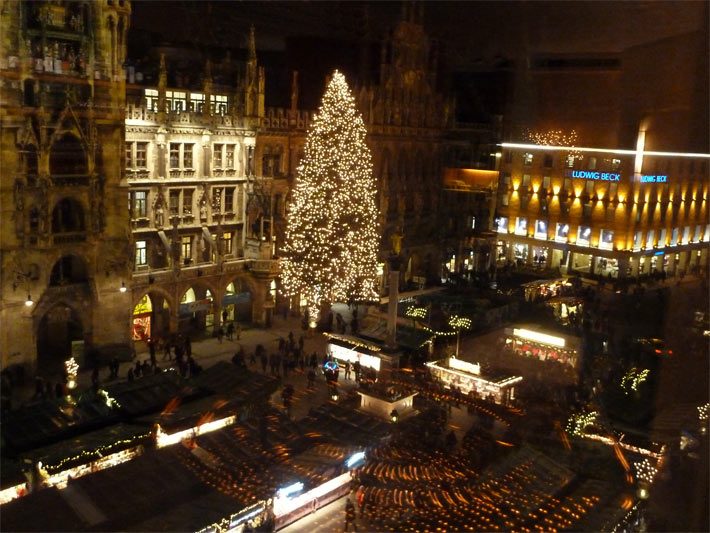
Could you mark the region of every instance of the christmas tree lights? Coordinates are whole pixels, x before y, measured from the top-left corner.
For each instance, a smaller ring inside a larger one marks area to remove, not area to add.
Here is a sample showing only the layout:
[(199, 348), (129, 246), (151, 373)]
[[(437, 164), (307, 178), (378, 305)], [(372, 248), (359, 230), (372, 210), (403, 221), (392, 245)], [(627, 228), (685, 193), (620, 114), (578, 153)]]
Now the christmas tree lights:
[(299, 295), (307, 302), (311, 327), (315, 326), (321, 305), (326, 302), (367, 301), (377, 298), (376, 283), (377, 257), (379, 239), (376, 183), (374, 179), (371, 152), (365, 143), (366, 131), (361, 114), (356, 108), (354, 99), (343, 75), (336, 70), (327, 86), (319, 112), (313, 117), (306, 140), (304, 156), (299, 166), (289, 205), (282, 264), (282, 278), (285, 292), (290, 296)]

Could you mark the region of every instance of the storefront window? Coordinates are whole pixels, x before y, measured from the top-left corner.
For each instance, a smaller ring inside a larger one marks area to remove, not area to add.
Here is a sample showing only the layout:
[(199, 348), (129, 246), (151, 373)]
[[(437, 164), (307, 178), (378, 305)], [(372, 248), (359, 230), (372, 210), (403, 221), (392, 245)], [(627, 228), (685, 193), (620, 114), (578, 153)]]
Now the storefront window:
[(612, 230), (602, 229), (600, 235), (599, 248), (606, 249), (613, 249), (614, 239), (614, 233)]
[(569, 224), (565, 223), (558, 223), (556, 226), (556, 240), (560, 242), (567, 242), (569, 231)]
[(591, 228), (587, 226), (579, 226), (577, 238), (577, 244), (581, 245), (588, 246), (590, 242), (591, 232)]
[(548, 226), (546, 221), (542, 220), (537, 220), (535, 228), (535, 238), (540, 239), (547, 239), (547, 230)]
[(497, 232), (502, 233), (507, 233), (508, 231), (508, 218), (506, 217), (497, 217), (495, 220), (495, 227)]
[(517, 216), (516, 221), (515, 233), (519, 235), (527, 235), (527, 219), (524, 217), (518, 217)]

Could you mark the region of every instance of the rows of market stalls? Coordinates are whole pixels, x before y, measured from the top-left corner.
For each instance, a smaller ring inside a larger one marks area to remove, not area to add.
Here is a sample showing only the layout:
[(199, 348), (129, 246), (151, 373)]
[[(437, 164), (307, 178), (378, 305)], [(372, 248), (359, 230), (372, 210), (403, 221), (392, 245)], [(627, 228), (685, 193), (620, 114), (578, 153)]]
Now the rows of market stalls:
[(209, 422), (218, 424), (239, 418), (246, 418), (269, 398), (278, 386), (278, 380), (239, 369), (227, 363), (219, 363), (190, 380), (184, 380), (175, 370), (168, 370), (131, 381), (107, 385), (97, 393), (90, 391), (80, 396), (38, 401), (3, 415), (0, 431), (2, 438), (2, 469), (0, 473), (0, 504), (34, 492), (41, 487), (66, 485), (67, 481), (132, 459), (170, 439), (170, 435), (178, 434)]
[[(366, 448), (388, 438), (392, 425), (348, 406), (331, 402), (313, 411), (297, 425), (275, 409), (264, 405), (255, 416), (240, 417), (211, 431), (206, 426), (230, 416), (220, 400), (198, 407), (200, 400), (175, 409), (172, 415), (163, 414), (154, 419), (161, 428), (152, 447), (144, 441), (131, 459), (33, 492), (4, 504), (2, 508), (3, 528), (14, 531), (156, 530), (239, 531), (246, 527), (280, 528), (348, 493), (353, 470), (364, 463)], [(34, 456), (52, 460), (67, 455), (69, 448), (78, 448), (89, 441), (102, 442), (98, 435), (87, 435), (46, 450), (36, 450)], [(104, 438), (127, 436), (129, 423), (101, 430)], [(212, 383), (235, 375), (228, 364), (213, 373)], [(147, 416), (140, 420), (148, 424)]]

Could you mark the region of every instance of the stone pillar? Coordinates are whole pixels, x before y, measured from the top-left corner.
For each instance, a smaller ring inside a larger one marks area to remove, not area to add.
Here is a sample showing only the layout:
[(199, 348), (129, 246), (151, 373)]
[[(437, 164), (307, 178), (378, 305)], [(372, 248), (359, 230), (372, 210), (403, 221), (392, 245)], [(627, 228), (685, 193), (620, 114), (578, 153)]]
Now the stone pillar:
[(527, 257), (525, 263), (529, 265), (533, 265), (533, 255), (534, 257), (533, 247), (530, 243), (527, 246)]
[(630, 259), (631, 267), (631, 277), (635, 278), (639, 275), (639, 271), (640, 259), (639, 257), (633, 257)]
[(401, 263), (401, 256), (393, 254), (389, 259), (389, 291), (388, 312), (387, 327), (386, 344), (388, 347), (395, 348), (397, 347), (396, 337), (398, 297), (399, 289), (399, 271)]
[(617, 257), (618, 273), (618, 279), (622, 279), (627, 277), (627, 272), (629, 265), (629, 258), (625, 256)]
[(701, 253), (698, 262), (698, 266), (702, 269), (707, 270), (708, 266), (708, 248), (709, 247), (705, 246), (701, 249)]
[(665, 255), (668, 259), (668, 265), (665, 269), (666, 274), (670, 276), (674, 276), (676, 272), (676, 266), (675, 253), (670, 253)]
[(644, 266), (643, 264), (642, 274), (650, 274), (651, 270), (652, 256), (644, 256)]
[(687, 273), (688, 267), (689, 256), (689, 252), (687, 251), (682, 251), (684, 252), (680, 252), (679, 256), (678, 269), (679, 273)]

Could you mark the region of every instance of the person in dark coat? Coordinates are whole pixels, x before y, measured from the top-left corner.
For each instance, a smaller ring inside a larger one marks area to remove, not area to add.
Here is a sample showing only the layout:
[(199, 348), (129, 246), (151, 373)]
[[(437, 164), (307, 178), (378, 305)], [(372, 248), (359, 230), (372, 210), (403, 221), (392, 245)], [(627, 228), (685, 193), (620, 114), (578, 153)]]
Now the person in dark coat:
[(344, 531), (348, 532), (348, 526), (352, 523), (354, 531), (357, 531), (357, 526), (355, 522), (356, 515), (355, 506), (349, 498), (346, 500), (345, 515), (345, 526)]

